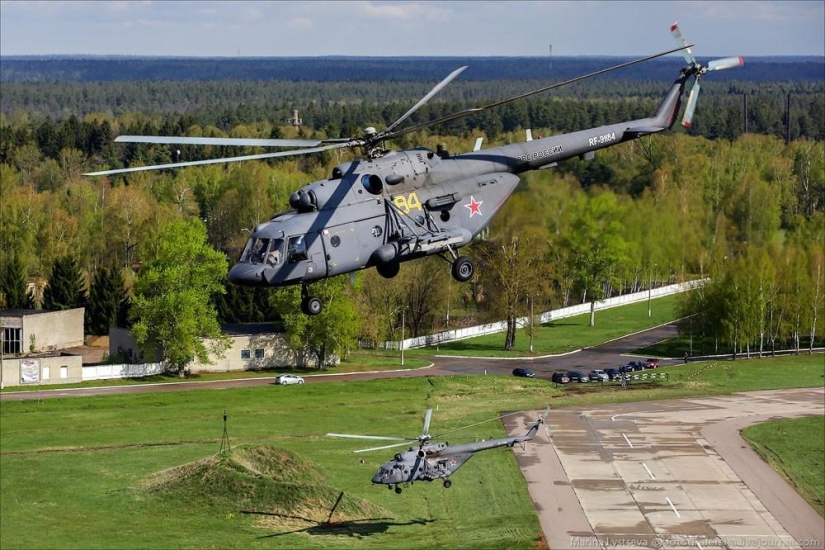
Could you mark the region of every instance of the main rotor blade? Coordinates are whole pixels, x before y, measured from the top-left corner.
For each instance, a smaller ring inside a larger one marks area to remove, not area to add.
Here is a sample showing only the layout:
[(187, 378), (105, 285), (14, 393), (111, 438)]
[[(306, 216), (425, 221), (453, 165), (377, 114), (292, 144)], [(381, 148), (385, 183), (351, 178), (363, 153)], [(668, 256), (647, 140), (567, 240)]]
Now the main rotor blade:
[(508, 416), (522, 413), (520, 411), (504, 414), (499, 416), (475, 423), (470, 425), (454, 429), (437, 435), (432, 437), (432, 439), (440, 439), (444, 436), (455, 432), (463, 430), (480, 425), (486, 423), (502, 419)]
[(327, 433), (326, 436), (335, 437), (356, 439), (379, 440), (402, 441), (409, 441), (408, 438), (388, 436), (377, 436), (363, 435), (351, 434), (331, 433)]
[(349, 147), (358, 143), (358, 141), (349, 141), (345, 143), (339, 143), (313, 148), (243, 156), (174, 163), (117, 169), (87, 173), (82, 174), (85, 176), (98, 176), (133, 172), (174, 168), (240, 161), (252, 160), (309, 154), (334, 149)]
[(194, 137), (160, 136), (149, 136), (123, 135), (118, 137), (113, 141), (123, 143), (177, 144), (184, 145), (205, 145), (228, 146), (253, 146), (300, 147), (312, 147), (320, 145), (324, 141), (320, 140), (288, 139), (262, 139)]
[(400, 443), (389, 445), (364, 449), (356, 450), (352, 452), (356, 453), (369, 452), (373, 451), (386, 449), (404, 446), (410, 446), (410, 442), (403, 442), (405, 443)]
[(429, 428), (432, 415), (432, 409), (428, 409), (425, 414), (423, 430), (422, 435), (429, 435)]
[(427, 102), (443, 88), (448, 84), (467, 68), (467, 66), (462, 66), (454, 71), (439, 83), (415, 105), (397, 120), (385, 129), (382, 133), (386, 133), (391, 131)]
[(428, 127), (468, 117), (492, 108), (516, 101), (530, 96), (564, 86), (633, 65), (647, 61), (689, 48), (691, 44), (657, 54), (627, 62), (555, 84), (490, 104), (482, 107), (472, 108), (426, 122), (421, 123), (393, 132), (386, 132), (381, 136), (382, 140), (390, 139)]

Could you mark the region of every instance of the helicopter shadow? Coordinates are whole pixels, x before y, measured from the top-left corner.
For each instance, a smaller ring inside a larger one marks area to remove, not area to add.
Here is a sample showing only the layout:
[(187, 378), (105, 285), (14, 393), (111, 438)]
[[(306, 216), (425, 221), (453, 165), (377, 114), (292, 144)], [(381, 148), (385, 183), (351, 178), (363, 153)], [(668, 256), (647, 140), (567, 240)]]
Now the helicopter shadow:
[(241, 513), (269, 516), (302, 521), (315, 524), (309, 527), (260, 536), (255, 538), (264, 539), (299, 533), (305, 533), (315, 536), (339, 536), (343, 535), (355, 538), (363, 538), (384, 533), (391, 527), (401, 526), (426, 525), (437, 520), (416, 518), (407, 522), (386, 521), (394, 519), (386, 517), (361, 519), (337, 522), (319, 522), (305, 517), (250, 510), (242, 510)]

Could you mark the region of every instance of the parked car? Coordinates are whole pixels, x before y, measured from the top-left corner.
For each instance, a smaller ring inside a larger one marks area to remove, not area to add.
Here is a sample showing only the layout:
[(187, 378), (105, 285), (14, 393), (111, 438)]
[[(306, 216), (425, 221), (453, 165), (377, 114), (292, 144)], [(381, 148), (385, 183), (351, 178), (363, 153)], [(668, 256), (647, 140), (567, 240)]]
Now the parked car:
[(656, 358), (650, 358), (646, 359), (644, 364), (645, 368), (650, 369), (654, 369), (659, 367), (660, 365), (660, 360)]
[(566, 384), (570, 382), (570, 379), (566, 372), (554, 372), (551, 378), (552, 382), (557, 383)]
[(517, 368), (512, 371), (512, 375), (519, 377), (526, 377), (531, 378), (535, 377), (535, 373), (529, 369), (521, 368)]
[(620, 369), (616, 368), (607, 368), (609, 369), (605, 369), (605, 373), (608, 375), (610, 380), (613, 381), (617, 380), (621, 380), (622, 375), (622, 371)]
[(304, 380), (302, 377), (290, 374), (283, 374), (276, 377), (275, 382), (276, 384), (281, 385), (300, 384), (304, 384)]
[(625, 366), (625, 367), (629, 367), (630, 370), (626, 371), (628, 372), (637, 371), (641, 371), (645, 369), (645, 364), (641, 361), (629, 361)]
[(609, 381), (610, 379), (609, 375), (603, 370), (599, 369), (589, 371), (589, 379), (592, 381), (602, 382), (605, 381)]
[(566, 373), (571, 382), (578, 382), (580, 383), (585, 382), (589, 382), (589, 377), (581, 371), (570, 371)]

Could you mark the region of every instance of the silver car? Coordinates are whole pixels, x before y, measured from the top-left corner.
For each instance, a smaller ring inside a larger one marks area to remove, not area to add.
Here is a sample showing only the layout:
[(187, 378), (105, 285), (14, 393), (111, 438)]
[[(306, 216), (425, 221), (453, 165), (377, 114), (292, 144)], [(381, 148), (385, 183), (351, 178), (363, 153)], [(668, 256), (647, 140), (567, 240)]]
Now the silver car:
[(604, 370), (599, 369), (595, 370), (590, 370), (589, 377), (591, 381), (609, 381), (610, 377)]
[(282, 374), (275, 378), (275, 383), (279, 385), (300, 384), (304, 384), (304, 380), (302, 377), (290, 374)]

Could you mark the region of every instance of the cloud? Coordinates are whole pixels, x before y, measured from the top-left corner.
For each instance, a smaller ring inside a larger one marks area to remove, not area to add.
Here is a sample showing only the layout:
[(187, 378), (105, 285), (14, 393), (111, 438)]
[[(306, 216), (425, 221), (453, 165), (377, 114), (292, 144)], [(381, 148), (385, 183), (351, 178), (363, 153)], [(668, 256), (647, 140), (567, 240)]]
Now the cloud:
[(314, 25), (313, 21), (309, 18), (303, 17), (288, 19), (285, 26), (292, 28), (304, 29), (307, 28), (312, 28)]
[(385, 20), (408, 21), (419, 19), (424, 19), (431, 20), (446, 17), (451, 12), (442, 8), (436, 3), (429, 3), (425, 4), (404, 2), (400, 3), (378, 2), (367, 1), (350, 4), (354, 7), (357, 14), (373, 19)]

